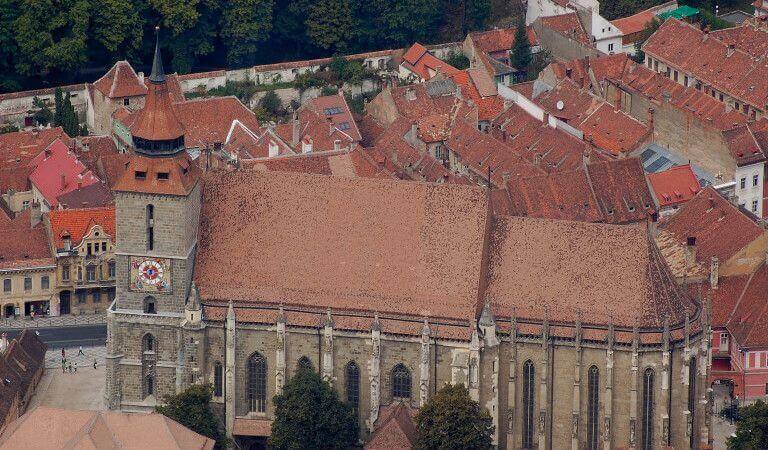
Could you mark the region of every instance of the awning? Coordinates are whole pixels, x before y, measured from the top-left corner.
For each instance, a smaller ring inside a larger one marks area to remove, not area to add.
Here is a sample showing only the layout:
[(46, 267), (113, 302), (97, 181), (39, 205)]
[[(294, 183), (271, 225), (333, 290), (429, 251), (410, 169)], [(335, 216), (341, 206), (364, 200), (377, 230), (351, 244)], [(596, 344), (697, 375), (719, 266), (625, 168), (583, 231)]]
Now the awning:
[(693, 16), (699, 13), (698, 9), (691, 7), (687, 5), (683, 5), (676, 9), (658, 14), (658, 18), (663, 21), (669, 17), (673, 17), (680, 20)]
[(272, 420), (266, 419), (257, 419), (235, 418), (233, 432), (234, 435), (241, 436), (246, 436), (269, 437), (271, 434), (271, 430)]

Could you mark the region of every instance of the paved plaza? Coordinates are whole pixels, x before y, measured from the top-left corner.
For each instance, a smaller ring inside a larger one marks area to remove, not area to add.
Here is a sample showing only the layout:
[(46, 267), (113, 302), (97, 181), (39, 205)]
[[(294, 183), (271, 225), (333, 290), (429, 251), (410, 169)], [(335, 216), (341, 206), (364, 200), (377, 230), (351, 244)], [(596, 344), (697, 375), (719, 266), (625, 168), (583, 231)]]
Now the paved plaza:
[[(31, 407), (44, 406), (73, 409), (98, 410), (105, 409), (104, 401), (105, 371), (104, 359), (106, 352), (106, 347), (83, 347), (83, 355), (78, 355), (78, 348), (66, 349), (66, 356), (68, 360), (77, 363), (77, 373), (62, 372), (61, 365), (61, 349), (57, 348), (47, 351), (45, 360), (46, 371), (36, 390), (31, 403)], [(94, 358), (98, 364), (95, 370), (93, 367)]]
[(98, 314), (70, 315), (47, 317), (40, 317), (33, 319), (28, 317), (16, 318), (6, 318), (0, 319), (0, 329), (44, 328), (54, 327), (75, 326), (101, 324), (106, 324), (106, 313)]

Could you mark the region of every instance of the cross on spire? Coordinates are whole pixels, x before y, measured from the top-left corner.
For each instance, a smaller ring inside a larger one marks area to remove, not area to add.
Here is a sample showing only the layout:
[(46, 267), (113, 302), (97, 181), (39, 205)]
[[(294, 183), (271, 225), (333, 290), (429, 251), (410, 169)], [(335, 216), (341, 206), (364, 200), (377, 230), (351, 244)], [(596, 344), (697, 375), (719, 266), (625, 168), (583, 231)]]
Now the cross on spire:
[(161, 54), (159, 42), (159, 26), (156, 26), (155, 29), (156, 39), (156, 43), (153, 62), (151, 74), (149, 78), (150, 82), (159, 84), (165, 82), (165, 75), (163, 67)]

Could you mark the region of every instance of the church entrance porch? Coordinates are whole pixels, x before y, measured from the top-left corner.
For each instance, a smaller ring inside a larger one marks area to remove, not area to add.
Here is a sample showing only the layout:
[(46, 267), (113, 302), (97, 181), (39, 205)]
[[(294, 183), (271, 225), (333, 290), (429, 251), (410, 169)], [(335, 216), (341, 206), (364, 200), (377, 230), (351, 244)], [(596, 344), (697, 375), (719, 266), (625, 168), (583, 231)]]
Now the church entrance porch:
[(24, 311), (24, 316), (31, 316), (33, 312), (36, 317), (44, 316), (49, 314), (50, 302), (49, 300), (43, 300), (39, 301), (35, 301), (25, 302)]
[(266, 450), (267, 446), (267, 440), (271, 433), (271, 427), (272, 421), (268, 419), (257, 419), (235, 418), (234, 422), (233, 437), (240, 448), (246, 450)]

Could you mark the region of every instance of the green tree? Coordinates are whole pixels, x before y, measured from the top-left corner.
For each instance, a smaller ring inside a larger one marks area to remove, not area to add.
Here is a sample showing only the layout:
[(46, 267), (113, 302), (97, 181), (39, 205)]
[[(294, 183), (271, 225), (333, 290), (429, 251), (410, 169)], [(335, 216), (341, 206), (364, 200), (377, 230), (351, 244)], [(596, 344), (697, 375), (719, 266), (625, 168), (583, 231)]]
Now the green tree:
[(531, 61), (532, 57), (531, 50), (531, 46), (527, 35), (527, 31), (524, 20), (522, 18), (518, 23), (515, 35), (515, 41), (511, 50), (511, 63), (512, 67), (520, 71), (526, 71)]
[(91, 38), (95, 41), (90, 47), (94, 53), (102, 54), (105, 61), (110, 63), (119, 58), (123, 59), (133, 56), (137, 50), (141, 47), (143, 34), (143, 22), (134, 3), (130, 0), (99, 0), (98, 7), (93, 9)]
[(491, 12), (491, 4), (490, 0), (465, 0), (464, 4), (465, 10), (464, 28), (463, 29), (465, 35), (471, 31), (480, 30), (484, 29)]
[(307, 18), (305, 23), (308, 36), (318, 48), (330, 51), (334, 54), (346, 52), (349, 46), (348, 40), (352, 33), (353, 20), (351, 12), (350, 0), (316, 0), (310, 4)]
[(280, 60), (285, 60), (289, 58), (298, 58), (309, 55), (315, 55), (316, 48), (309, 39), (306, 32), (305, 17), (310, 5), (310, 0), (275, 0), (275, 4), (273, 9), (274, 15), (270, 47), (274, 47), (273, 56)]
[(63, 122), (63, 106), (64, 102), (62, 89), (60, 87), (56, 87), (54, 93), (54, 113), (53, 122), (55, 126), (62, 126)]
[(33, 97), (33, 106), (39, 109), (34, 113), (33, 118), (38, 125), (44, 126), (49, 124), (53, 119), (53, 114), (48, 106), (45, 101), (42, 100), (37, 97)]
[(462, 70), (466, 69), (470, 67), (470, 62), (468, 58), (464, 54), (460, 52), (455, 52), (451, 51), (445, 58), (444, 61), (453, 67), (457, 69)]
[(164, 48), (170, 50), (171, 56), (171, 65), (174, 71), (181, 73), (187, 73), (191, 71), (195, 63), (202, 57), (211, 53), (215, 48), (216, 40), (221, 21), (221, 2), (217, 0), (150, 0), (149, 3), (153, 9), (154, 14), (158, 16), (163, 29), (170, 31), (170, 36), (164, 35), (161, 40)]
[(370, 24), (363, 23), (359, 26), (366, 28), (374, 33), (374, 47), (406, 47), (418, 41), (435, 41), (440, 21), (442, 17), (439, 0), (380, 0), (371, 5), (366, 1), (359, 9), (372, 9), (376, 15), (371, 23), (381, 24), (375, 27), (370, 27)]
[(61, 121), (60, 125), (66, 134), (73, 137), (78, 136), (80, 131), (79, 122), (76, 112), (71, 102), (71, 96), (68, 91), (62, 103)]
[(221, 431), (217, 420), (210, 407), (213, 389), (211, 385), (200, 385), (196, 384), (177, 394), (164, 396), (165, 406), (157, 406), (156, 411), (178, 422), (193, 431), (216, 441), (216, 448), (222, 449), (226, 448), (227, 440)]
[(416, 448), (425, 450), (430, 449), (458, 450), (463, 449), (491, 449), (494, 427), (489, 413), (480, 407), (479, 403), (471, 399), (467, 390), (463, 385), (447, 385), (442, 388), (421, 408), (416, 416), (417, 434)]
[(727, 444), (729, 449), (748, 450), (768, 449), (768, 404), (759, 399), (757, 402), (751, 405), (739, 408), (738, 417), (736, 421), (736, 429), (735, 436), (728, 437)]
[(310, 369), (300, 369), (285, 385), (281, 394), (274, 397), (275, 413), (269, 447), (276, 450), (321, 449), (346, 449), (352, 447), (358, 440), (358, 425), (356, 416), (350, 406), (340, 400), (336, 391), (314, 371)]
[(260, 45), (266, 41), (271, 31), (272, 23), (273, 0), (231, 0), (225, 7), (223, 14), (223, 21), (221, 35), (227, 47), (227, 60), (230, 65), (239, 66), (254, 64), (257, 60), (257, 54)]
[(18, 52), (15, 39), (14, 23), (19, 14), (19, 9), (18, 0), (0, 0), (0, 92), (12, 91), (20, 89), (21, 87), (15, 74), (14, 63), (14, 58)]
[(18, 49), (16, 68), (23, 76), (41, 73), (75, 71), (83, 67), (87, 61), (87, 39), (91, 8), (89, 0), (74, 0), (55, 3), (51, 0), (21, 0), (19, 5), (22, 12), (14, 22), (14, 27)]

